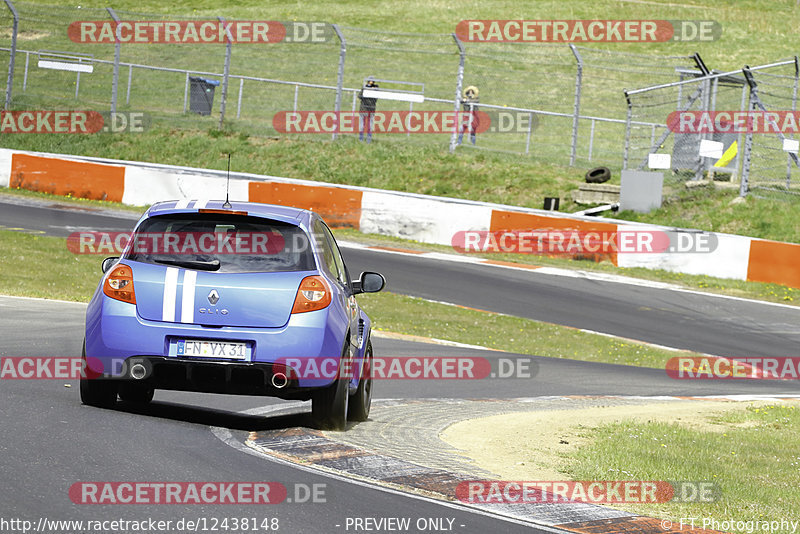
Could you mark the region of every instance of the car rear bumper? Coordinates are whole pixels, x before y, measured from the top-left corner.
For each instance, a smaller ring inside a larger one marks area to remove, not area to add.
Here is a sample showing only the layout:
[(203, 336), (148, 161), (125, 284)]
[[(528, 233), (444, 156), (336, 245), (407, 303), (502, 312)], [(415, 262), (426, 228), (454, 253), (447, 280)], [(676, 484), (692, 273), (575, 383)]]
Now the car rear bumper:
[[(292, 315), (287, 324), (279, 328), (250, 328), (228, 327), (212, 328), (194, 324), (183, 324), (145, 320), (138, 316), (134, 305), (107, 298), (101, 294), (95, 296), (87, 311), (86, 328), (86, 354), (90, 367), (95, 371), (109, 377), (125, 378), (131, 366), (132, 357), (154, 363), (156, 389), (166, 389), (282, 396), (271, 388), (270, 381), (273, 374), (273, 365), (287, 359), (313, 360), (341, 358), (348, 323), (329, 316), (329, 309)], [(241, 360), (177, 357), (173, 345), (180, 339), (245, 342), (248, 348), (246, 358)], [(281, 393), (289, 393), (289, 389), (318, 388), (331, 384), (334, 378), (298, 376), (287, 388), (281, 388)], [(213, 380), (219, 380), (221, 384), (214, 386)], [(176, 383), (168, 381), (173, 375)], [(216, 378), (207, 381), (206, 376)]]
[(280, 364), (218, 361), (206, 361), (190, 359), (150, 356), (132, 356), (125, 361), (112, 381), (127, 381), (147, 388), (223, 394), (272, 396), (287, 399), (308, 399), (314, 388), (300, 385), (295, 372)]

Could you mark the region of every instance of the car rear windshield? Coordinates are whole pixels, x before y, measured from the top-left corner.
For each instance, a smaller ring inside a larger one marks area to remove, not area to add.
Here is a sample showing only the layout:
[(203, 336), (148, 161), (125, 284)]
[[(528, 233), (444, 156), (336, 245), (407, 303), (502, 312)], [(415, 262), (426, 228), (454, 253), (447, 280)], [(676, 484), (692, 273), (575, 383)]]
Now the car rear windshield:
[(125, 258), (134, 261), (174, 266), (198, 270), (222, 272), (276, 272), (313, 270), (315, 265), (307, 234), (299, 227), (288, 223), (262, 218), (241, 215), (188, 213), (156, 216), (146, 219), (134, 233)]

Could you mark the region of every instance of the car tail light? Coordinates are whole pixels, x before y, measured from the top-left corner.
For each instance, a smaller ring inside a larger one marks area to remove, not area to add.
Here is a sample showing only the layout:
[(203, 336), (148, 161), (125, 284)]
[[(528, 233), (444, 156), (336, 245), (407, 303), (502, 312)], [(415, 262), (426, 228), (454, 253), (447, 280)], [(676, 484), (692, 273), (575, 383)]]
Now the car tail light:
[(292, 313), (300, 313), (318, 310), (327, 307), (331, 301), (331, 293), (327, 283), (320, 275), (312, 275), (304, 278), (300, 284), (293, 306)]
[(133, 283), (132, 270), (128, 265), (120, 264), (110, 271), (103, 284), (103, 293), (107, 296), (114, 299), (133, 304), (136, 304), (135, 292)]

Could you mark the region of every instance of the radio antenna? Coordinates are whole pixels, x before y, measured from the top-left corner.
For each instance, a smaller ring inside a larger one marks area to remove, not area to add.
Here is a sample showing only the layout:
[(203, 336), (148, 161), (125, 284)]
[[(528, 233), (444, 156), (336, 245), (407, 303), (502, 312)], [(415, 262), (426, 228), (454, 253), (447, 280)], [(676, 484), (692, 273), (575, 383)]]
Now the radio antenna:
[(225, 202), (222, 207), (229, 210), (232, 206), (229, 201), (229, 194), (230, 172), (230, 167), (231, 155), (232, 154), (228, 153), (227, 169), (226, 190), (226, 198)]

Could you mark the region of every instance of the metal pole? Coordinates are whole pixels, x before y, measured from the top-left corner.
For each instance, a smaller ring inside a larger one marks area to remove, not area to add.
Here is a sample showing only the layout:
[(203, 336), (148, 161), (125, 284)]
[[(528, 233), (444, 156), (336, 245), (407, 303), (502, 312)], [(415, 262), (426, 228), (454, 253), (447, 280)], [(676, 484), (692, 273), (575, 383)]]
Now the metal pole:
[[(460, 57), (457, 75), (456, 93), (454, 101), (454, 112), (456, 117), (458, 117), (461, 100), (465, 60), (465, 48), (454, 32), (452, 36), (458, 48)], [(458, 132), (461, 127), (460, 121), (456, 119), (456, 127), (452, 133), (449, 148), (450, 153), (455, 152), (456, 142), (457, 144)]]
[[(799, 58), (796, 56), (794, 57), (795, 63), (795, 70), (793, 86), (792, 101), (792, 111), (796, 111), (798, 87), (798, 76), (800, 72)], [(787, 164), (786, 187), (789, 190), (791, 183), (792, 159), (787, 153)], [(794, 135), (792, 133), (789, 138), (794, 139)]]
[(232, 52), (232, 36), (228, 27), (223, 17), (218, 17), (218, 20), (225, 26), (226, 38), (226, 52), (223, 75), (222, 100), (221, 98), (219, 127), (220, 131), (223, 127), (223, 123), (225, 114), (229, 77), (231, 56)]
[(28, 73), (29, 63), (30, 52), (26, 50), (25, 55), (25, 66), (23, 80), (23, 92), (26, 92), (27, 84)]
[(580, 108), (580, 102), (582, 83), (582, 79), (583, 63), (582, 58), (576, 47), (571, 42), (569, 46), (576, 59), (577, 64), (575, 88), (574, 105), (572, 129), (572, 140), (571, 147), (570, 166), (574, 166), (576, 162), (578, 132)]
[[(706, 79), (701, 83), (702, 93), (702, 101), (701, 105), (703, 110), (710, 110), (711, 94), (711, 80)], [(700, 157), (698, 152), (694, 179), (695, 181), (702, 180), (705, 171), (710, 163), (710, 158), (706, 158)], [(699, 138), (701, 144), (703, 139), (708, 139), (710, 135), (706, 133), (700, 133)]]
[[(736, 168), (736, 172), (741, 175), (743, 171), (742, 166), (743, 157), (742, 156), (744, 149), (744, 134), (740, 131), (737, 140)], [(743, 83), (740, 106), (740, 111), (746, 111), (747, 109), (748, 85)]]
[(130, 101), (131, 87), (132, 79), (133, 65), (129, 65), (129, 69), (127, 85), (126, 98), (126, 105), (129, 105)]
[(293, 108), (293, 112), (297, 112), (298, 95), (299, 87), (298, 85), (295, 85), (294, 90)]
[(237, 101), (237, 113), (236, 118), (239, 119), (240, 117), (242, 98), (243, 89), (243, 85), (244, 79), (240, 77), (240, 83)]
[[(337, 85), (334, 110), (338, 119), (341, 107), (345, 61), (346, 55), (346, 40), (337, 24), (332, 24), (332, 28), (336, 34), (340, 42), (340, 47), (339, 60), (337, 74)], [(336, 140), (337, 136), (336, 131), (332, 135), (332, 140)], [(355, 101), (355, 92), (354, 94), (354, 103)]]
[(529, 149), (532, 132), (533, 117), (533, 113), (529, 113), (529, 122), (526, 140), (526, 143), (525, 154), (529, 154)]
[(11, 102), (15, 60), (17, 43), (17, 38), (19, 18), (18, 14), (11, 0), (4, 0), (13, 17), (11, 46), (5, 99), (4, 109), (9, 109)]
[(113, 72), (112, 84), (111, 107), (111, 112), (116, 113), (119, 72), (120, 55), (121, 47), (119, 19), (112, 7), (108, 7), (107, 10), (109, 14), (115, 22), (115, 46)]
[(623, 158), (623, 162), (622, 169), (625, 170), (627, 169), (628, 160), (629, 156), (629, 148), (630, 142), (632, 114), (632, 105), (629, 93), (625, 90), (623, 90), (626, 99), (627, 105), (626, 121), (625, 136)]
[(185, 83), (184, 99), (183, 112), (186, 113), (187, 111), (187, 106), (189, 90), (189, 73), (188, 71), (186, 72)]
[[(745, 139), (745, 145), (743, 155), (743, 166), (739, 193), (740, 197), (745, 197), (749, 189), (749, 175), (752, 145), (752, 133), (748, 129)], [(742, 72), (745, 76), (749, 89), (747, 107), (748, 113), (754, 109), (753, 94), (756, 89), (755, 82), (749, 70), (745, 67)]]

